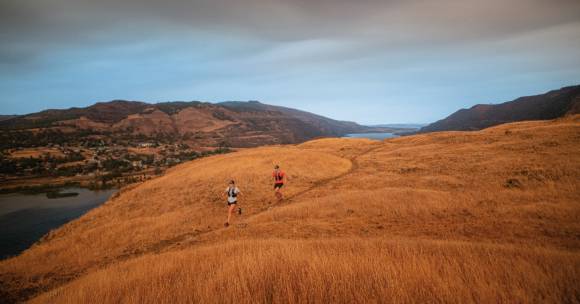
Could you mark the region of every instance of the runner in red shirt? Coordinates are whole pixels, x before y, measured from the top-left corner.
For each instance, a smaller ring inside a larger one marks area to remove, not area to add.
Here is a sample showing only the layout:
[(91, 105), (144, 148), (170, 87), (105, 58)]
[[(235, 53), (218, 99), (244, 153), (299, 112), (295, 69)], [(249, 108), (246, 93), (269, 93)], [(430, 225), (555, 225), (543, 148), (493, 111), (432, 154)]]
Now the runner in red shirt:
[(274, 179), (275, 183), (274, 184), (275, 195), (279, 202), (283, 199), (283, 195), (281, 191), (281, 189), (284, 185), (284, 181), (287, 180), (285, 176), (285, 172), (281, 170), (279, 166), (277, 164), (274, 168), (274, 171), (272, 175)]

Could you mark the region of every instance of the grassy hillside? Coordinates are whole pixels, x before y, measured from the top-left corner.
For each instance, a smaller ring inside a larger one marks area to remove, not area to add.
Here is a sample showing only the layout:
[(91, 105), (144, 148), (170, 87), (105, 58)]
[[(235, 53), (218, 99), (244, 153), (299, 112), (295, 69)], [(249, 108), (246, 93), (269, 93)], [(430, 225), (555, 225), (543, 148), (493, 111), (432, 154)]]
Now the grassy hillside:
[[(264, 302), (542, 302), (555, 303), (580, 301), (580, 192), (580, 115), (552, 121), (507, 124), (477, 132), (444, 132), (393, 139), (382, 142), (356, 139), (327, 139), (312, 141), (300, 145), (259, 148), (192, 161), (174, 168), (164, 176), (124, 190), (107, 203), (48, 235), (44, 240), (19, 256), (0, 262), (1, 295), (8, 300), (32, 298), (35, 303), (85, 303)], [(226, 210), (222, 193), (231, 177), (236, 180), (243, 193), (241, 200), (244, 213), (231, 228), (223, 228)], [(270, 175), (274, 163), (279, 163), (288, 173), (290, 180), (285, 191), (289, 199), (281, 204), (274, 203)]]

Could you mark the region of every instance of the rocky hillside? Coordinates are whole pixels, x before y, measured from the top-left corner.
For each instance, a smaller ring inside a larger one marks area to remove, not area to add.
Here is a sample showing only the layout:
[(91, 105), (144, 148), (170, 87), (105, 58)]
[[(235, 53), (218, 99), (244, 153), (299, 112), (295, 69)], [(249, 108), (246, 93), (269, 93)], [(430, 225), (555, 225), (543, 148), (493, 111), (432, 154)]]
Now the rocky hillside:
[(43, 132), (81, 133), (85, 135), (99, 135), (119, 137), (160, 138), (190, 141), (197, 145), (207, 146), (226, 145), (234, 147), (247, 147), (279, 143), (284, 144), (301, 142), (318, 137), (339, 136), (349, 133), (366, 131), (370, 129), (352, 122), (338, 121), (310, 113), (289, 108), (267, 105), (256, 101), (244, 102), (225, 102), (216, 104), (200, 102), (170, 102), (151, 104), (142, 102), (117, 100), (109, 102), (101, 102), (85, 108), (74, 108), (62, 110), (49, 110), (11, 118), (0, 121), (0, 129), (7, 132), (32, 130), (36, 133)]
[[(35, 303), (370, 303), (386, 301), (397, 303), (575, 303), (580, 297), (580, 193), (580, 114), (551, 121), (538, 121), (507, 124), (475, 132), (446, 132), (409, 136), (381, 141), (358, 139), (320, 139), (299, 144), (254, 148), (187, 162), (171, 169), (163, 176), (123, 189), (106, 203), (47, 235), (38, 243), (18, 256), (0, 262), (0, 296), (10, 303), (30, 299)], [(235, 179), (242, 192), (240, 204), (244, 211), (229, 228), (224, 228), (226, 213), (224, 190), (229, 179)], [(287, 199), (277, 204), (272, 191), (271, 171), (274, 164), (280, 164), (290, 180), (283, 189)]]
[(528, 120), (546, 120), (553, 119), (567, 115), (580, 113), (580, 85), (576, 85), (555, 90), (540, 95), (521, 97), (511, 101), (499, 104), (479, 104), (474, 106), (469, 109), (462, 109), (445, 118), (420, 129), (421, 132), (449, 131), (453, 130), (457, 131), (478, 130), (505, 123)]

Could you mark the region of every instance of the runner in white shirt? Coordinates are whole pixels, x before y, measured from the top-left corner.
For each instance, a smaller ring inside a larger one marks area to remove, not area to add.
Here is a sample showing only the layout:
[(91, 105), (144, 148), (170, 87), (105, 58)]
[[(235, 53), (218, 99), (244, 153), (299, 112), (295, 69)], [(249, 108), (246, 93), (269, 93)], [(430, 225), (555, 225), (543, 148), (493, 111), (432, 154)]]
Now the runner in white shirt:
[[(230, 224), (231, 217), (232, 213), (237, 205), (238, 201), (238, 196), (242, 194), (241, 193), (238, 187), (235, 186), (235, 181), (231, 180), (228, 187), (226, 188), (225, 193), (227, 195), (228, 215), (227, 222), (223, 225), (227, 228)], [(242, 214), (242, 209), (238, 207), (238, 214)]]

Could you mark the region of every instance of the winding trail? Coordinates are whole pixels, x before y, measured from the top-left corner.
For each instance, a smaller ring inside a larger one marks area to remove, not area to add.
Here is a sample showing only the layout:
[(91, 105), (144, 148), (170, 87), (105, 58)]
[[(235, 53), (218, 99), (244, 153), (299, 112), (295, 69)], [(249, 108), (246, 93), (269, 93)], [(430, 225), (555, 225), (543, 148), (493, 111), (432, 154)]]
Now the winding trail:
[(332, 182), (340, 179), (351, 174), (360, 168), (358, 161), (358, 158), (374, 151), (385, 146), (377, 143), (377, 146), (369, 149), (359, 154), (348, 159), (351, 163), (351, 167), (346, 171), (338, 175), (324, 179), (319, 180), (315, 182), (309, 187), (284, 199), (283, 201), (252, 215), (248, 219), (252, 218), (264, 212), (280, 206), (288, 205), (293, 202), (296, 198), (299, 198), (310, 192), (326, 185)]

